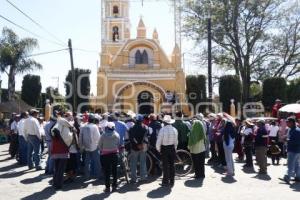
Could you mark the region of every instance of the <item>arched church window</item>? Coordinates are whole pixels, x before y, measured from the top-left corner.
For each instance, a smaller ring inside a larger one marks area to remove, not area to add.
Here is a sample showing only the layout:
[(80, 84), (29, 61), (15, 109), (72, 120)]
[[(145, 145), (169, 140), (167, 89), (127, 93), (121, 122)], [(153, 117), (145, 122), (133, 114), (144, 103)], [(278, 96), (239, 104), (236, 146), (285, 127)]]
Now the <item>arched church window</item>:
[(144, 64), (148, 64), (148, 55), (146, 51), (147, 50), (144, 50), (142, 56), (142, 62), (140, 63)]
[(135, 54), (135, 64), (142, 64), (142, 60), (141, 57), (142, 59), (142, 55), (140, 51), (141, 50), (137, 50)]
[(119, 10), (118, 6), (113, 6), (113, 13), (115, 16), (119, 14)]
[(113, 29), (113, 36), (112, 34), (113, 38), (112, 36), (114, 42), (119, 40), (119, 28), (116, 26), (114, 26)]

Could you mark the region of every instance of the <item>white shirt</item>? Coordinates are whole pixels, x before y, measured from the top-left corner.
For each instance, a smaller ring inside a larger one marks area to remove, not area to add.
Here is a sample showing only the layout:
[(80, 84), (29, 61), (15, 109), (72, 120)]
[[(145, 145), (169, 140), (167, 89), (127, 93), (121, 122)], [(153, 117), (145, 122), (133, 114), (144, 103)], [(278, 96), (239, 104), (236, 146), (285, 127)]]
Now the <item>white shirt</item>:
[[(89, 123), (85, 126), (89, 127), (89, 129), (91, 132), (91, 140), (92, 142), (89, 147), (85, 147), (85, 150), (88, 151), (95, 151), (98, 147), (99, 142), (100, 138), (100, 134), (99, 129), (96, 124), (90, 123)], [(80, 135), (82, 132), (83, 131), (80, 131)]]
[(11, 132), (12, 130), (14, 134), (17, 134), (18, 133), (17, 124), (19, 123), (14, 120), (11, 124), (10, 128)]
[(17, 126), (18, 130), (19, 136), (21, 136), (25, 137), (24, 130), (24, 123), (26, 119), (21, 119), (18, 124)]
[(178, 133), (176, 129), (171, 125), (167, 125), (163, 127), (162, 127), (159, 132), (156, 145), (156, 149), (160, 152), (162, 144), (164, 146), (170, 145), (174, 145), (176, 150), (178, 143)]
[(279, 127), (275, 125), (276, 126), (272, 125), (271, 124), (269, 131), (270, 129), (269, 133), (269, 137), (277, 137), (277, 135), (279, 131)]
[(40, 126), (40, 125), (37, 119), (31, 116), (25, 120), (24, 125), (24, 134), (26, 138), (29, 135), (34, 135), (38, 136), (39, 139), (41, 139)]

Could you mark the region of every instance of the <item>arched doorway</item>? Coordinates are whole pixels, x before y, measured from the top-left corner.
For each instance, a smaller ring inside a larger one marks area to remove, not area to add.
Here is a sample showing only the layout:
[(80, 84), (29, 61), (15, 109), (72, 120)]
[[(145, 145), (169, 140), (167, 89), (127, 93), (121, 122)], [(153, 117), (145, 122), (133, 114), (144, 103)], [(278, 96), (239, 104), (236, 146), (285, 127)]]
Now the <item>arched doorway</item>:
[(141, 114), (149, 114), (154, 112), (153, 99), (153, 94), (148, 91), (143, 91), (141, 92), (140, 92), (137, 99), (138, 105), (138, 112)]

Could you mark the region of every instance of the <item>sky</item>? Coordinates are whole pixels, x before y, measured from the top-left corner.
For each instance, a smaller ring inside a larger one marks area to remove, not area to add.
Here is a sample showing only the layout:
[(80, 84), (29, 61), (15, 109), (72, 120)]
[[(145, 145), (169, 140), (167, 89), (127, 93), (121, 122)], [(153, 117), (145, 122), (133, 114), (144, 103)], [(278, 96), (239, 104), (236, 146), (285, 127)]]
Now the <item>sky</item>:
[[(100, 62), (99, 57), (101, 46), (101, 0), (8, 0), (41, 25), (45, 29), (42, 29), (32, 22), (12, 6), (5, 0), (0, 0), (0, 14), (17, 24), (31, 31), (34, 35), (19, 28), (0, 18), (0, 29), (7, 27), (13, 29), (20, 38), (27, 37), (33, 37), (38, 39), (39, 44), (39, 48), (35, 49), (31, 54), (53, 51), (67, 48), (67, 41), (71, 37), (74, 50), (74, 65), (78, 68), (90, 69), (92, 73), (90, 77), (91, 83), (91, 93), (96, 94), (96, 81), (97, 69)], [(169, 56), (174, 48), (174, 15), (172, 9), (172, 4), (167, 0), (145, 0), (142, 6), (142, 0), (129, 0), (130, 6), (131, 38), (136, 37), (136, 28), (141, 15), (147, 28), (147, 36), (151, 38), (153, 30), (155, 27), (158, 32), (161, 45)], [(60, 93), (65, 94), (64, 81), (70, 66), (70, 59), (68, 50), (64, 50), (59, 52), (31, 57), (44, 66), (42, 70), (30, 72), (32, 74), (41, 75), (42, 91), (49, 86), (55, 87), (59, 86)], [(24, 74), (16, 77), (16, 90), (20, 90)], [(2, 84), (2, 88), (7, 88), (7, 74), (1, 74)], [(189, 41), (183, 44), (183, 52), (188, 51), (191, 46)]]

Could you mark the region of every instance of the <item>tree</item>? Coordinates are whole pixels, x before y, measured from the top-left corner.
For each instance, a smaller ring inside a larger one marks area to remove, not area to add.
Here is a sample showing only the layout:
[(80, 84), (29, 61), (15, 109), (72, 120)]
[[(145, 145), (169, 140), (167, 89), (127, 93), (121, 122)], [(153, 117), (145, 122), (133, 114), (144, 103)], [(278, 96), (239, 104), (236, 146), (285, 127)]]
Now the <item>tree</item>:
[(237, 104), (241, 102), (242, 93), (240, 92), (242, 91), (241, 89), (242, 87), (241, 82), (238, 76), (232, 75), (227, 75), (220, 77), (219, 89), (220, 101), (221, 102), (222, 102), (223, 107), (223, 111), (229, 113), (230, 109), (231, 101), (232, 98), (233, 100), (234, 98), (236, 107), (237, 107)]
[(294, 103), (300, 101), (300, 78), (297, 79), (294, 80), (293, 79), (287, 87), (287, 99), (289, 103)]
[(50, 86), (46, 88), (46, 99), (49, 99), (50, 101), (50, 103), (54, 103), (55, 102), (59, 99), (61, 99), (61, 95), (59, 93), (58, 88), (54, 88)]
[[(186, 77), (186, 93), (188, 98), (188, 102), (192, 104), (196, 110), (196, 108), (198, 103), (205, 102), (207, 98), (206, 95), (206, 77), (203, 75), (190, 75)], [(202, 106), (198, 108), (201, 109), (195, 112), (203, 112), (205, 108), (206, 107)]]
[[(76, 68), (75, 71), (76, 88), (77, 88), (76, 95), (76, 100), (77, 98), (76, 104), (74, 110), (82, 103), (88, 104), (89, 103), (89, 99), (88, 97), (90, 93), (90, 81), (89, 76), (91, 72), (90, 70)], [(70, 86), (72, 85), (67, 83), (72, 83), (72, 73), (70, 69), (66, 78), (65, 89), (66, 87), (66, 93), (67, 95), (70, 94), (71, 89)], [(73, 99), (74, 91), (71, 96), (68, 98), (66, 98), (66, 102), (72, 105), (73, 103)], [(84, 105), (83, 107), (82, 105), (80, 112), (88, 111), (89, 107), (88, 105)], [(79, 97), (78, 92), (82, 92), (80, 93), (88, 98), (83, 98)], [(78, 81), (80, 76), (82, 76), (82, 78), (80, 80), (80, 85), (78, 85)]]
[(263, 85), (263, 96), (262, 94), (263, 103), (265, 107), (267, 110), (271, 110), (272, 107), (276, 99), (279, 99), (283, 101), (284, 102), (286, 101), (286, 97), (287, 87), (286, 81), (284, 78), (274, 77), (272, 78), (268, 78), (264, 80)]
[(29, 75), (25, 75), (23, 79), (22, 84), (21, 98), (28, 104), (34, 107), (36, 107), (39, 101), (41, 93), (42, 85), (41, 86), (40, 76), (27, 74)]
[(26, 38), (20, 39), (12, 30), (7, 28), (3, 28), (2, 33), (0, 40), (0, 68), (1, 72), (5, 72), (8, 76), (8, 99), (13, 100), (15, 93), (15, 76), (18, 74), (22, 74), (31, 71), (35, 69), (41, 69), (42, 65), (38, 63), (34, 60), (28, 57), (31, 52), (37, 47), (38, 47), (38, 43), (36, 39), (30, 38)]
[(294, 76), (300, 72), (300, 22), (299, 7), (296, 1), (295, 2), (282, 0), (255, 0), (251, 1), (241, 0), (206, 0), (198, 1), (188, 0), (183, 6), (183, 28), (186, 37), (194, 39), (198, 45), (207, 39), (207, 16), (211, 15), (212, 27), (213, 32), (212, 39), (214, 43), (213, 52), (213, 60), (216, 65), (233, 71), (242, 80), (243, 102), (247, 101), (250, 95), (250, 87), (252, 79), (262, 80), (268, 76), (289, 77)]

